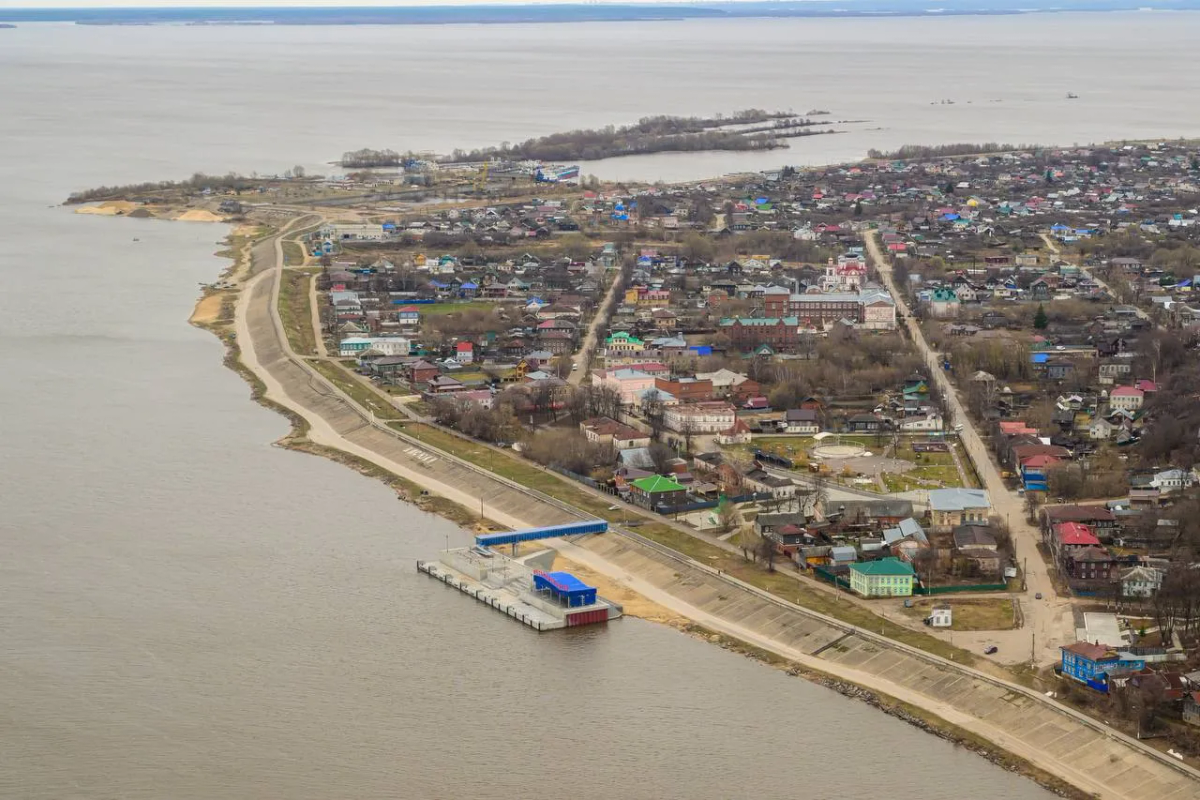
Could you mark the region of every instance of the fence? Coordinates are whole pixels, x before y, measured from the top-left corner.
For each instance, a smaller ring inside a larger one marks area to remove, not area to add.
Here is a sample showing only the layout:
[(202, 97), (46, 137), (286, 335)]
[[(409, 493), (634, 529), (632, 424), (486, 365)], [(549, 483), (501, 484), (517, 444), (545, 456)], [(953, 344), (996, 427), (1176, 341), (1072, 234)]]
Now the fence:
[(608, 487), (602, 485), (593, 479), (554, 465), (549, 465), (547, 469), (582, 483), (592, 488), (611, 493)]
[(819, 565), (814, 565), (812, 568), (814, 575), (818, 578), (841, 588), (850, 590), (850, 583), (847, 578), (837, 575), (826, 567)]
[[(653, 507), (654, 511), (661, 515), (668, 515), (712, 508), (718, 508), (723, 500), (699, 500), (674, 505), (660, 504)], [(761, 492), (735, 496), (725, 497), (724, 500), (733, 503), (740, 503), (774, 499), (773, 494)]]
[(924, 595), (936, 595), (963, 592), (974, 592), (1007, 591), (1007, 584), (1001, 583), (995, 584), (953, 585), (937, 586), (933, 587), (915, 586), (913, 590), (913, 594)]

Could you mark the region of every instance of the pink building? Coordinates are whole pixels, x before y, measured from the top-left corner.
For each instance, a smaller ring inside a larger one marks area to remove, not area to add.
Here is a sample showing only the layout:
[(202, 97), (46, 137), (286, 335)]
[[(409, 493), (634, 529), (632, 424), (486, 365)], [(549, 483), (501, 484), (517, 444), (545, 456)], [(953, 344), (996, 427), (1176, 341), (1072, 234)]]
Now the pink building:
[(623, 405), (633, 405), (639, 403), (642, 393), (649, 389), (655, 388), (655, 376), (638, 370), (627, 369), (599, 370), (593, 372), (593, 376), (601, 387), (612, 389), (617, 392)]

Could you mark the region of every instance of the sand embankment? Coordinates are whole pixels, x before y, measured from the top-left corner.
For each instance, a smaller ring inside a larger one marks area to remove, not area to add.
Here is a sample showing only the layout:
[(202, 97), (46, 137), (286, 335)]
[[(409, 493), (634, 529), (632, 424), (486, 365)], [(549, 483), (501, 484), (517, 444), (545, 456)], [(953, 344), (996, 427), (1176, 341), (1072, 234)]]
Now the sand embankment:
[(224, 222), (224, 217), (204, 209), (190, 209), (173, 218), (175, 221), (196, 222)]
[(134, 210), (140, 207), (138, 204), (127, 201), (106, 201), (96, 204), (92, 204), (81, 206), (75, 210), (75, 213), (80, 214), (107, 216), (115, 216), (128, 214)]
[(202, 326), (214, 324), (220, 319), (223, 301), (226, 296), (224, 293), (212, 292), (201, 298), (195, 307), (189, 321), (193, 325)]

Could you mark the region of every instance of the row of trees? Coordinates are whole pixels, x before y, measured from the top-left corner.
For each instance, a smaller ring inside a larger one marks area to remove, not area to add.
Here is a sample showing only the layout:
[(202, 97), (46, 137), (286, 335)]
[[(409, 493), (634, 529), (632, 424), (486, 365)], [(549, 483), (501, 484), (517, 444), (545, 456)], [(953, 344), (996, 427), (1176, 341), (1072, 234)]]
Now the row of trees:
[(470, 151), (454, 150), (449, 159), (454, 162), (475, 162), (495, 160), (530, 160), (541, 161), (596, 160), (626, 154), (672, 151), (767, 149), (778, 145), (771, 133), (748, 133), (724, 129), (731, 124), (747, 124), (790, 119), (792, 114), (751, 109), (727, 117), (720, 115), (708, 118), (660, 115), (642, 118), (636, 124), (561, 132), (516, 143), (504, 142), (497, 146)]
[(895, 150), (885, 151), (874, 149), (868, 149), (868, 158), (880, 160), (908, 160), (959, 156), (1040, 149), (1039, 145), (1015, 145), (1003, 143), (990, 142), (988, 143), (957, 143), (933, 146), (925, 145), (904, 145)]
[(339, 163), (343, 168), (372, 168), (401, 166), (402, 160), (400, 154), (390, 149), (376, 150), (367, 148), (354, 151), (349, 151), (343, 154)]
[(180, 191), (191, 192), (206, 189), (217, 191), (246, 191), (259, 186), (263, 182), (255, 177), (248, 177), (232, 172), (222, 176), (215, 176), (197, 172), (189, 178), (177, 181), (164, 181), (112, 186), (102, 186), (73, 193), (65, 200), (68, 205), (111, 199), (123, 199), (134, 198), (171, 191)]

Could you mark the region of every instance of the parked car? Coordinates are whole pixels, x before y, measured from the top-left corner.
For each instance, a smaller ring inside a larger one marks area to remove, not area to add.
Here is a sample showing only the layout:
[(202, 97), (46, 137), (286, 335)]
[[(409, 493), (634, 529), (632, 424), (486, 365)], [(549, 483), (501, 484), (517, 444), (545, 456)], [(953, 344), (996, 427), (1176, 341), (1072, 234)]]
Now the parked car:
[(998, 650), (997, 646), (993, 645), (986, 648), (984, 652), (985, 655), (991, 655), (995, 654)]
[(1044, 595), (1040, 592), (1036, 592), (1038, 593), (1035, 593), (1035, 599), (1038, 600), (1042, 600)]

